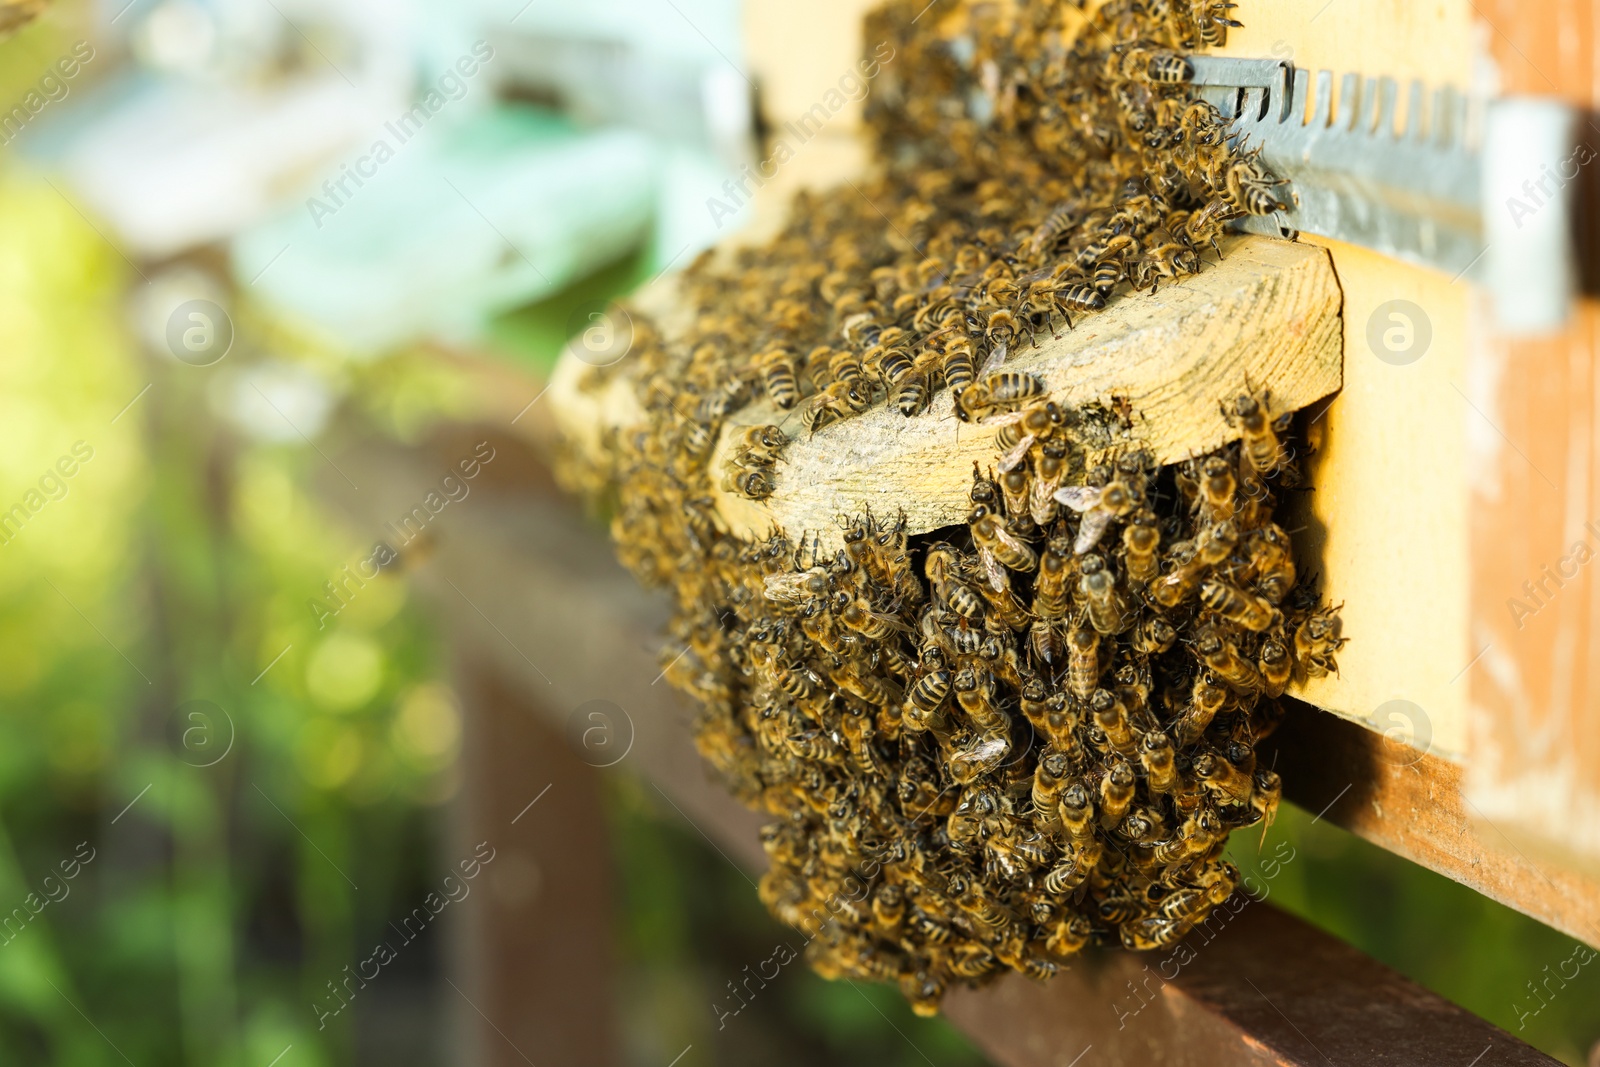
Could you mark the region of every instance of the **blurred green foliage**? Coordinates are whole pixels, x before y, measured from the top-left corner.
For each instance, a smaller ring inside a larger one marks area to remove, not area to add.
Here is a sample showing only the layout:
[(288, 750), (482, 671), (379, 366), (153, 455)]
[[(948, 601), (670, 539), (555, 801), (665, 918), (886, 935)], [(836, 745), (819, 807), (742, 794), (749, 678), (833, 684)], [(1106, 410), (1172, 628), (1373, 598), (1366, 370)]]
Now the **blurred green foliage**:
[[(239, 311), (240, 336), (254, 338), (217, 367), (195, 368), (141, 352), (127, 324), (143, 282), (51, 185), (9, 169), (0, 179), (0, 424), (6, 428), (0, 483), (14, 502), (80, 440), (93, 454), (0, 550), (0, 912), (19, 916), (0, 942), (0, 1062), (72, 1064), (121, 1063), (266, 1064), (292, 1043), (296, 1066), (348, 1062), (355, 1043), (354, 1012), (319, 1030), (311, 1007), (389, 914), (405, 910), (419, 886), (437, 807), (454, 792), (461, 713), (440, 678), (435, 645), (398, 576), (376, 577), (324, 628), (306, 603), (368, 546), (324, 517), (303, 487), (320, 454), (303, 447), (252, 443), (215, 416), (217, 382), (283, 340)], [(396, 432), (415, 432), (449, 403), (420, 360), (372, 366), (362, 380), (327, 381)], [(82, 842), (94, 853), (60, 901), (23, 921), (55, 883), (43, 882)], [(316, 347), (299, 343), (297, 356), (318, 369)]]

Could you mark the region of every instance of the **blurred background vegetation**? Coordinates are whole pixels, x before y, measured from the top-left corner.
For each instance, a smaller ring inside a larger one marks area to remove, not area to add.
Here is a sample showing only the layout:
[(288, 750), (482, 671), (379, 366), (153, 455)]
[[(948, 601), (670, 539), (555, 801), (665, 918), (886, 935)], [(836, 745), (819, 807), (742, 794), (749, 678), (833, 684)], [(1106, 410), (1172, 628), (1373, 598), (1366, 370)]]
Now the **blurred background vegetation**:
[[(400, 567), (388, 568), (332, 619), (307, 609), (341, 568), (371, 554), (371, 542), (324, 512), (305, 486), (329, 462), (316, 441), (332, 410), (376, 437), (415, 442), (433, 426), (476, 416), (474, 395), (427, 337), (360, 352), (238, 283), (215, 244), (167, 257), (126, 252), (56, 170), (5, 150), (0, 176), (0, 510), (20, 501), (80, 441), (93, 454), (0, 550), (0, 914), (22, 915), (0, 934), (0, 1062), (23, 1064), (319, 1065), (452, 1063), (443, 986), (450, 924), (432, 931), (373, 992), (320, 1029), (309, 1005), (436, 881), (446, 820), (460, 784), (461, 715), (438, 635)], [(984, 1062), (946, 1023), (914, 1019), (893, 989), (825, 983), (797, 964), (721, 1033), (709, 1008), (729, 979), (791, 935), (765, 915), (748, 881), (625, 775), (607, 777), (623, 969), (617, 1000), (632, 1063), (662, 1065), (683, 1042), (696, 1041), (695, 1063), (971, 1064)], [(1590, 967), (1544, 1010), (1526, 1017), (1527, 982), (1572, 952), (1570, 939), (1287, 806), (1264, 843), (1252, 833), (1233, 842), (1234, 861), (1251, 873), (1284, 841), (1295, 856), (1262, 881), (1273, 900), (1570, 1064), (1582, 1064), (1600, 1033), (1600, 967)], [(572, 309), (638, 284), (677, 251), (660, 230), (638, 234), (620, 259), (489, 310), (470, 347), (531, 369), (548, 368), (571, 329)], [(222, 363), (197, 369), (161, 351), (165, 309), (151, 294), (185, 275), (213, 279), (230, 306), (238, 340)], [(112, 11), (68, 2), (0, 46), (0, 101), (19, 100), (72, 41), (104, 30)], [(101, 81), (128, 54), (102, 42)]]

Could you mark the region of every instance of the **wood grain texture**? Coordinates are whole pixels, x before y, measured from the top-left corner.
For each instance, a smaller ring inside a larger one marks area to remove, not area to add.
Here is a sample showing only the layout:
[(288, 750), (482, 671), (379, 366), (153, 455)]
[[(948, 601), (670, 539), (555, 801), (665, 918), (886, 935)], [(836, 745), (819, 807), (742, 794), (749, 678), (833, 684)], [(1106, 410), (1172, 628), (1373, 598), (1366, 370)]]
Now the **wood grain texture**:
[[(1115, 444), (1148, 449), (1158, 463), (1170, 463), (1204, 453), (1238, 437), (1219, 405), (1249, 385), (1269, 388), (1272, 414), (1297, 410), (1339, 389), (1343, 343), (1339, 291), (1325, 252), (1309, 246), (1256, 237), (1238, 237), (1225, 242), (1223, 261), (1156, 292), (1123, 293), (1104, 312), (1079, 318), (1076, 329), (1040, 335), (1037, 349), (1020, 343), (1005, 367), (1037, 375), (1055, 400), (1074, 406), (1125, 399), (1134, 413), (1133, 430)], [(709, 462), (715, 478), (727, 466), (743, 426), (781, 424), (794, 438), (777, 468), (777, 491), (760, 503), (720, 491), (717, 507), (731, 533), (764, 537), (775, 525), (797, 539), (809, 532), (824, 553), (839, 544), (839, 516), (905, 513), (912, 534), (960, 523), (970, 506), (967, 495), (973, 461), (993, 465), (997, 427), (956, 421), (949, 390), (941, 390), (924, 413), (908, 419), (886, 403), (807, 435), (797, 427), (799, 408), (785, 413), (763, 399), (730, 417)], [(570, 349), (556, 369), (549, 398), (575, 449), (602, 449), (605, 428), (630, 426), (642, 416), (632, 380), (622, 373), (595, 387), (588, 369)], [(667, 335), (680, 326), (668, 282), (636, 298), (636, 307), (655, 310)]]
[(1462, 787), (1468, 772), (1454, 762), (1425, 752), (1303, 703), (1293, 702), (1284, 723), (1262, 743), (1260, 758), (1282, 774), (1286, 798), (1369, 841), (1600, 949), (1600, 875), (1553, 862), (1534, 851), (1523, 851), (1515, 840), (1488, 822)]
[[(1159, 464), (1203, 454), (1238, 436), (1219, 408), (1249, 384), (1270, 387), (1273, 415), (1295, 410), (1338, 390), (1341, 378), (1340, 296), (1325, 253), (1311, 247), (1263, 238), (1238, 238), (1225, 243), (1223, 261), (1156, 292), (1122, 293), (1101, 313), (1079, 317), (1076, 328), (1039, 336), (1037, 349), (1020, 342), (1004, 366), (1042, 378), (1052, 399), (1073, 407), (1125, 398), (1135, 414), (1133, 431), (1117, 445), (1147, 448)], [(742, 426), (780, 423), (795, 438), (777, 468), (776, 492), (760, 503), (722, 492), (717, 506), (732, 533), (761, 537), (776, 526), (797, 540), (809, 531), (825, 553), (838, 545), (840, 516), (905, 513), (912, 535), (959, 523), (970, 510), (971, 465), (995, 463), (994, 427), (958, 422), (949, 390), (941, 390), (924, 413), (908, 419), (886, 402), (806, 436), (796, 426), (798, 417), (763, 400), (732, 416), (710, 460), (713, 473), (725, 469)]]
[[(1468, 615), (1468, 420), (1477, 418), (1464, 400), (1473, 293), (1468, 282), (1336, 241), (1303, 234), (1302, 240), (1328, 248), (1344, 297), (1345, 385), (1323, 416), (1324, 447), (1310, 467), (1313, 492), (1293, 502), (1285, 527), (1294, 529), (1302, 570), (1320, 575), (1325, 596), (1343, 606), (1344, 633), (1351, 639), (1339, 656), (1340, 673), (1309, 681), (1299, 694), (1321, 707), (1370, 726), (1384, 702), (1398, 698), (1416, 702), (1428, 715), (1427, 734), (1416, 739), (1432, 753), (1463, 760), (1468, 744), (1468, 683), (1462, 675), (1478, 647), (1470, 641)], [(1471, 89), (1480, 75), (1473, 5), (1466, 0), (1274, 0), (1247, 0), (1232, 13), (1246, 25), (1230, 32), (1223, 54), (1288, 60), (1300, 67)], [(1407, 365), (1385, 362), (1369, 342), (1369, 323), (1387, 326), (1390, 301), (1407, 301), (1423, 313), (1431, 334), (1428, 348)]]
[[(1485, 819), (1528, 851), (1600, 871), (1600, 580), (1595, 561), (1600, 543), (1600, 302), (1583, 300), (1564, 329), (1545, 337), (1510, 340), (1485, 335), (1472, 352), (1470, 397), (1484, 414), (1472, 437), (1471, 619), (1473, 644), (1482, 654), (1470, 675), (1470, 769), (1466, 792)], [(1592, 147), (1600, 144), (1594, 109), (1600, 105), (1600, 64), (1596, 60), (1600, 4), (1592, 0), (1543, 0), (1513, 4), (1502, 0), (1477, 7), (1489, 53), (1507, 92), (1556, 96), (1588, 110), (1578, 136)], [(1530, 173), (1545, 161), (1529, 160)]]

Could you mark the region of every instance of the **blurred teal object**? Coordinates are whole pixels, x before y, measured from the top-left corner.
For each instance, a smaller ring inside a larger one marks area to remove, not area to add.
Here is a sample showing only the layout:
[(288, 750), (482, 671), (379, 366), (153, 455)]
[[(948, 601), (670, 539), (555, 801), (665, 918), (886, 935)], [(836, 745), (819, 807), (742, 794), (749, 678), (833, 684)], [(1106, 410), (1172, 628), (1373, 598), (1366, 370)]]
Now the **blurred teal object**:
[(359, 350), (376, 351), (425, 334), (475, 337), (491, 314), (544, 297), (626, 254), (646, 239), (658, 204), (658, 150), (646, 135), (621, 128), (582, 132), (560, 117), (525, 107), (504, 106), (448, 124), (435, 120), (404, 140), (396, 123), (385, 124), (367, 150), (356, 152), (290, 210), (239, 236), (231, 248), (237, 282), (283, 313)]

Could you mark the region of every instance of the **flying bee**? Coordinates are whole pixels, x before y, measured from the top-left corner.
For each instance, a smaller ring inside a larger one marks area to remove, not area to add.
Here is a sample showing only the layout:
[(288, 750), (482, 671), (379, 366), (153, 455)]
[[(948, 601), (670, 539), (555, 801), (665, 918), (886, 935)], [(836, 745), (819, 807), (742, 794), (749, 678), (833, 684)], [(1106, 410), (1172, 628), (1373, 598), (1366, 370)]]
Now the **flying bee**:
[[(1032, 548), (1009, 531), (999, 516), (980, 505), (969, 517), (971, 535), (980, 552), (980, 558), (987, 556), (1002, 566), (1018, 572), (1031, 572), (1037, 567), (1037, 556)], [(989, 563), (985, 560), (986, 569)]]
[(1208, 580), (1200, 587), (1200, 598), (1203, 605), (1229, 621), (1255, 632), (1265, 631), (1281, 620), (1282, 616), (1267, 600), (1218, 580)]
[(963, 421), (970, 421), (1013, 410), (1021, 403), (1045, 392), (1044, 382), (1030, 372), (999, 370), (989, 372), (980, 380), (966, 387), (956, 396), (956, 414)]

